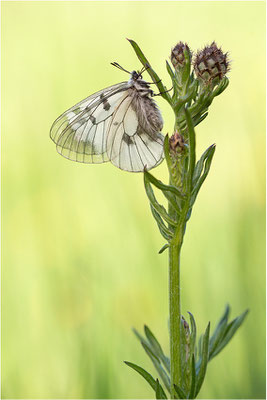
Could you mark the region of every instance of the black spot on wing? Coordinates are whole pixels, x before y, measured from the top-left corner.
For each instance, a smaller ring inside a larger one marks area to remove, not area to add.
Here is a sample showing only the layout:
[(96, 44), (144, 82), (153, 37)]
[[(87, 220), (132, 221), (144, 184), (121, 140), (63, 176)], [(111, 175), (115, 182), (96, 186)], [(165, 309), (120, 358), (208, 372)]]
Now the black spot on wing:
[(109, 110), (111, 106), (107, 100), (103, 102), (103, 107), (107, 112)]
[(92, 115), (90, 115), (89, 118), (93, 125), (97, 124), (96, 123), (96, 118)]
[(130, 137), (132, 136), (130, 136), (125, 133), (124, 132), (122, 139), (127, 145), (130, 145), (134, 143), (133, 139)]
[(104, 95), (103, 92), (100, 96), (100, 98), (102, 102), (104, 110), (108, 111), (109, 110), (111, 106), (107, 99)]

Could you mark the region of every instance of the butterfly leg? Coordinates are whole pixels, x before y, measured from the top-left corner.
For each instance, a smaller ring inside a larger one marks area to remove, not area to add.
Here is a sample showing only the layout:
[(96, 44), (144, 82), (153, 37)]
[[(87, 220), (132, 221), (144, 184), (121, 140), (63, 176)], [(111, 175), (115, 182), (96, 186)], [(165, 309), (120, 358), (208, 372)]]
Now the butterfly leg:
[(159, 92), (158, 94), (154, 94), (154, 92), (151, 96), (151, 97), (155, 97), (163, 94), (169, 92), (174, 88), (172, 86), (170, 89), (163, 92)]

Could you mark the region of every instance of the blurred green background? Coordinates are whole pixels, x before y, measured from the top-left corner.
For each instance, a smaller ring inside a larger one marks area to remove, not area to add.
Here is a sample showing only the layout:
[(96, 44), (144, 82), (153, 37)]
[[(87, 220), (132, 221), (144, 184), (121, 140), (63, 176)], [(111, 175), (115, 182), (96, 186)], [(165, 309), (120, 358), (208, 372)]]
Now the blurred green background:
[[(171, 87), (164, 61), (177, 41), (187, 41), (194, 51), (215, 40), (232, 59), (229, 88), (211, 106), (209, 117), (197, 128), (198, 154), (215, 141), (217, 148), (211, 172), (200, 194), (188, 226), (182, 256), (182, 307), (184, 316), (188, 309), (195, 315), (199, 331), (203, 331), (209, 319), (214, 327), (227, 302), (231, 304), (233, 317), (249, 307), (250, 313), (243, 327), (227, 348), (209, 364), (206, 380), (200, 394), (201, 398), (265, 398), (265, 3), (258, 2), (2, 2), (2, 213), (3, 231), (2, 296), (2, 398), (153, 398), (153, 394), (145, 381), (121, 362), (127, 360), (143, 365), (155, 376), (153, 367), (131, 331), (133, 326), (141, 330), (144, 323), (148, 324), (168, 352), (168, 298), (167, 253), (156, 254), (164, 243), (153, 220), (144, 191), (142, 175), (123, 172), (108, 163), (101, 165), (83, 165), (69, 161), (57, 154), (55, 146), (49, 138), (49, 130), (54, 119), (66, 109), (95, 91), (127, 79), (127, 75), (109, 65), (112, 60), (131, 70), (141, 67), (126, 37), (134, 39), (140, 46), (166, 85)], [(157, 98), (165, 120), (164, 133), (172, 133), (173, 115), (164, 99)], [(165, 163), (152, 172), (163, 181), (167, 179)]]

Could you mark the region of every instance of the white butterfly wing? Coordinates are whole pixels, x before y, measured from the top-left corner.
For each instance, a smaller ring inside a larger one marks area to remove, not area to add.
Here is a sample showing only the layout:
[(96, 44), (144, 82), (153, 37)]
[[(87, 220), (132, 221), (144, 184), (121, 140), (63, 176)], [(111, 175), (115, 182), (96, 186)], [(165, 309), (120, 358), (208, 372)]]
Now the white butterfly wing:
[(132, 172), (140, 172), (144, 170), (144, 166), (148, 170), (159, 164), (163, 159), (163, 137), (159, 132), (152, 135), (144, 131), (140, 124), (138, 116), (132, 106), (134, 99), (126, 94), (114, 112), (110, 121), (107, 137), (107, 154), (110, 160), (113, 164), (121, 169)]
[(163, 158), (163, 137), (159, 132), (153, 134), (145, 132), (140, 124), (138, 116), (132, 106), (134, 99), (128, 90), (128, 82), (124, 82), (105, 89), (90, 96), (77, 104), (62, 114), (53, 124), (50, 133), (51, 139), (56, 143), (58, 152), (65, 157), (78, 162), (89, 163), (101, 163), (109, 161), (121, 169), (132, 172), (139, 172), (143, 171), (145, 166), (148, 170), (159, 164)]
[(65, 157), (78, 162), (89, 163), (101, 163), (109, 161), (106, 151), (106, 137), (109, 125), (109, 121), (112, 116), (117, 105), (119, 104), (120, 98), (124, 96), (128, 86), (126, 82), (123, 82), (100, 91), (90, 96), (72, 107), (61, 115), (53, 124), (51, 128), (50, 135), (51, 139), (56, 143), (58, 152)]

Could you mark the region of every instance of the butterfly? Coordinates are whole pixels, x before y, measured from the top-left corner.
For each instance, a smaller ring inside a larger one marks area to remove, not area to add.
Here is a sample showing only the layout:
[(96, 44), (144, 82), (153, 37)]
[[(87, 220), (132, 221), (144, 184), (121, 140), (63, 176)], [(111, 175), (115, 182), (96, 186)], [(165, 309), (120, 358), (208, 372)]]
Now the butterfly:
[(123, 170), (133, 172), (141, 172), (157, 166), (163, 159), (163, 136), (160, 132), (163, 127), (163, 121), (161, 113), (152, 97), (155, 96), (149, 83), (142, 79), (142, 72), (129, 72), (116, 63), (111, 64), (130, 74), (130, 79), (126, 82), (119, 83), (95, 93), (73, 106), (56, 119), (50, 130), (50, 137), (55, 142), (58, 153), (71, 160), (83, 163), (103, 163), (109, 161), (117, 167)]

